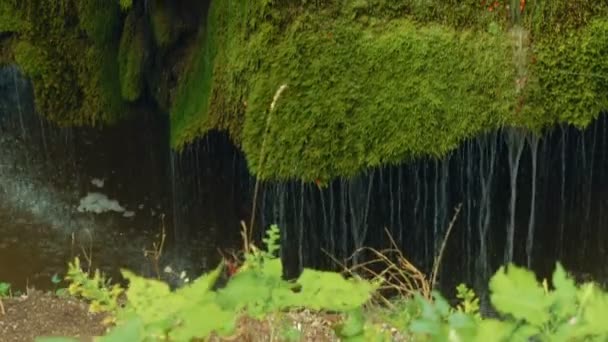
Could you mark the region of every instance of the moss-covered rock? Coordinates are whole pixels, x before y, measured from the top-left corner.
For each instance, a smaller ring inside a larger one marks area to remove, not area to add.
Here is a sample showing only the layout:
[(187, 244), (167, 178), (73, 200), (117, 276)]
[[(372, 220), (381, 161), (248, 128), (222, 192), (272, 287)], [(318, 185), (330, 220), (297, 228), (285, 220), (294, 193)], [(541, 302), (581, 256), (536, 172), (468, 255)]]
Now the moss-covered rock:
[(154, 40), (157, 46), (161, 48), (166, 48), (172, 44), (176, 39), (179, 28), (179, 22), (176, 22), (174, 12), (170, 2), (166, 0), (152, 0), (150, 8), (150, 21)]
[(131, 12), (127, 17), (125, 21), (120, 43), (118, 58), (119, 58), (119, 71), (121, 87), (121, 93), (123, 98), (128, 101), (135, 101), (141, 96), (143, 85), (144, 58), (145, 54), (145, 40), (142, 20), (136, 18), (135, 12)]
[(15, 7), (12, 2), (6, 1), (2, 1), (0, 4), (0, 34), (10, 32), (17, 32), (22, 31), (28, 28), (28, 24), (20, 18), (17, 14)]
[[(178, 149), (210, 129), (227, 130), (245, 152), (251, 171), (267, 179), (325, 179), (352, 175), (364, 169), (423, 155), (441, 156), (469, 137), (504, 126), (518, 126), (537, 131), (561, 121), (586, 126), (606, 105), (606, 61), (599, 57), (608, 49), (606, 5), (579, 0), (568, 2), (537, 2), (520, 8), (519, 3), (463, 1), (369, 0), (346, 2), (329, 0), (306, 2), (288, 0), (254, 2), (244, 1), (212, 2), (207, 21), (172, 110), (172, 145)], [(283, 84), (289, 85), (272, 112), (268, 109), (276, 91)]]
[(20, 2), (9, 0), (12, 4), (14, 17), (25, 24), (16, 29), (12, 52), (17, 63), (31, 79), (33, 84), (37, 111), (51, 120), (61, 125), (100, 125), (114, 122), (125, 113), (121, 97), (117, 63), (118, 37), (117, 25), (120, 21), (118, 3), (98, 0), (29, 0)]

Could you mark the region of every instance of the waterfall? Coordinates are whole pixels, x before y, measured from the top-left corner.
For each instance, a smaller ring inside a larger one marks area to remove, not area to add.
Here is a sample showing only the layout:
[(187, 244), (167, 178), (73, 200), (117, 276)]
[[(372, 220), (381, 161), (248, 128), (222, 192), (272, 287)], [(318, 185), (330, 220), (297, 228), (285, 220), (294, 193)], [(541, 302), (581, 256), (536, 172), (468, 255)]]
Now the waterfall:
[(487, 246), (487, 237), (491, 218), (492, 202), (491, 192), (494, 173), (496, 163), (497, 149), (497, 136), (492, 134), (479, 139), (477, 142), (479, 153), (479, 175), (481, 194), (479, 202), (478, 225), (479, 240), (480, 244), (479, 250), (478, 267), (481, 277), (481, 279), (484, 283), (488, 276), (489, 266)]
[(563, 254), (563, 247), (564, 235), (566, 208), (566, 192), (565, 188), (566, 184), (566, 155), (567, 133), (565, 126), (560, 126), (561, 136), (560, 144), (561, 146), (561, 171), (560, 194), (560, 212), (559, 229), (557, 242), (558, 250), (558, 256), (561, 258)]
[(510, 195), (509, 212), (510, 214), (507, 229), (507, 233), (504, 262), (507, 263), (513, 261), (515, 228), (515, 218), (517, 199), (517, 181), (519, 169), (519, 165), (525, 141), (524, 136), (522, 132), (514, 129), (509, 129), (504, 136), (507, 144), (510, 175)]
[(532, 252), (534, 240), (534, 235), (536, 207), (536, 195), (537, 173), (537, 164), (538, 156), (537, 158), (538, 144), (539, 141), (536, 135), (530, 134), (532, 135), (528, 135), (528, 142), (530, 149), (531, 154), (532, 172), (531, 197), (530, 212), (528, 226), (528, 231), (526, 247), (527, 260), (527, 264), (529, 268), (531, 268), (532, 262)]

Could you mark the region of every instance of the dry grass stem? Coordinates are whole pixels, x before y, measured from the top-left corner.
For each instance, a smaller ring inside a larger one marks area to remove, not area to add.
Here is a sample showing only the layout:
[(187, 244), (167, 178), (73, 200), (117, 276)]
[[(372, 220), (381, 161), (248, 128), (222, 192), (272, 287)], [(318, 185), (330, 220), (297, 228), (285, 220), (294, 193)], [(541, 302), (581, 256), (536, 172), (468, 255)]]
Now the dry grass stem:
[(433, 268), (431, 275), (431, 291), (436, 286), (436, 281), (444, 251), (450, 234), (452, 230), (459, 215), (460, 211), (462, 207), (462, 202), (455, 208), (455, 213), (449, 225), (443, 240), (438, 254), (434, 261)]
[(258, 171), (256, 175), (256, 179), (252, 204), (251, 220), (250, 220), (248, 241), (251, 241), (254, 228), (256, 212), (257, 208), (257, 198), (259, 190), (260, 178), (260, 173), (262, 168), (265, 161), (265, 152), (266, 140), (268, 133), (273, 112), (277, 102), (281, 95), (288, 86), (284, 84), (279, 87), (274, 96), (273, 100), (270, 106), (269, 113), (265, 125), (265, 129), (262, 143), (261, 147), (259, 160)]
[(160, 241), (158, 243), (153, 241), (152, 249), (148, 250), (144, 248), (143, 252), (145, 258), (148, 258), (151, 262), (155, 271), (157, 279), (161, 279), (160, 264), (160, 260), (162, 256), (163, 251), (166, 238), (166, 234), (164, 220), (164, 214), (161, 217), (161, 233), (159, 237)]
[[(447, 229), (438, 254), (434, 261), (430, 279), (408, 259), (400, 249), (388, 229), (384, 228), (391, 246), (381, 250), (369, 247), (361, 247), (342, 263), (325, 250), (322, 251), (327, 255), (349, 275), (358, 275), (379, 283), (379, 291), (378, 300), (391, 307), (391, 301), (380, 293), (396, 294), (401, 297), (410, 297), (417, 293), (428, 299), (432, 299), (432, 292), (436, 283), (439, 267), (450, 235), (461, 209), (462, 203), (455, 208), (455, 213)], [(371, 253), (371, 259), (348, 267), (347, 264), (354, 259), (355, 255), (363, 252)]]

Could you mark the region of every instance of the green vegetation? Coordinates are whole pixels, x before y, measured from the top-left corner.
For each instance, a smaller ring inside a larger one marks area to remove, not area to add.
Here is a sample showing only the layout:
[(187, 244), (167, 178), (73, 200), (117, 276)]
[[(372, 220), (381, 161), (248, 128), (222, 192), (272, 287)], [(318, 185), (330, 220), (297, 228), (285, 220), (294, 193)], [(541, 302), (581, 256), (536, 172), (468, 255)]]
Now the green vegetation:
[(82, 270), (79, 259), (76, 257), (73, 263), (69, 263), (68, 271), (65, 278), (70, 284), (68, 288), (69, 295), (85, 297), (92, 302), (90, 308), (92, 312), (115, 312), (118, 308), (118, 300), (123, 291), (117, 284), (112, 285), (99, 270), (95, 270), (93, 274)]
[[(210, 130), (225, 130), (246, 154), (251, 172), (265, 179), (329, 180), (353, 175), (364, 169), (403, 162), (422, 156), (441, 157), (466, 139), (504, 126), (514, 126), (537, 132), (564, 121), (584, 128), (607, 106), (608, 64), (603, 57), (608, 49), (608, 4), (583, 0), (563, 1), (396, 0), (318, 1), (304, 0), (212, 2), (194, 43), (181, 37), (188, 23), (179, 16), (189, 4), (174, 5), (164, 0), (150, 1), (149, 28), (132, 0), (31, 0), (23, 1), (9, 0), (0, 5), (0, 32), (11, 32), (10, 40), (2, 43), (0, 62), (15, 60), (33, 80), (38, 111), (60, 125), (108, 125), (127, 115), (127, 103), (137, 101), (148, 88), (171, 113), (171, 145), (178, 150)], [(283, 83), (289, 86), (278, 102), (270, 125), (266, 126), (272, 96)], [(165, 57), (178, 40), (181, 44), (177, 59)], [(148, 29), (155, 46), (147, 46), (144, 32)], [(170, 79), (182, 72), (176, 86)], [(265, 140), (264, 158), (258, 146)], [(147, 63), (154, 71), (144, 70)]]
[[(189, 284), (172, 292), (164, 282), (139, 277), (128, 271), (122, 273), (130, 281), (126, 292), (126, 305), (121, 307), (114, 304), (100, 306), (116, 317), (117, 325), (98, 341), (134, 341), (157, 340), (187, 341), (207, 338), (212, 335), (228, 336), (235, 333), (237, 317), (244, 316), (260, 319), (296, 308), (307, 308), (318, 312), (340, 312), (345, 319), (333, 326), (337, 336), (346, 341), (390, 341), (392, 332), (382, 327), (387, 324), (412, 341), (522, 341), (530, 339), (537, 341), (601, 341), (608, 338), (608, 328), (605, 324), (605, 318), (608, 313), (608, 295), (592, 283), (577, 285), (558, 263), (549, 286), (546, 280), (540, 284), (532, 272), (511, 264), (498, 270), (490, 281), (490, 300), (500, 318), (482, 317), (478, 299), (473, 291), (461, 284), (457, 289), (458, 306), (452, 308), (438, 292), (432, 292), (432, 299), (417, 292), (411, 297), (394, 298), (382, 304), (372, 300), (380, 295), (376, 292), (382, 284), (382, 278), (364, 280), (355, 276), (348, 279), (337, 273), (317, 271), (306, 269), (295, 283), (282, 280), (280, 260), (275, 256), (278, 246), (278, 228), (272, 227), (266, 240), (266, 250), (259, 250), (250, 245), (242, 266), (223, 288), (217, 286), (224, 264)], [(90, 279), (81, 271), (77, 261), (70, 266), (68, 279), (74, 282), (70, 287), (72, 293), (76, 293), (97, 303), (116, 303), (117, 287), (109, 291), (98, 273)], [(287, 328), (280, 328), (285, 340), (298, 338), (297, 332)]]
[(119, 26), (118, 3), (95, 0), (80, 1), (76, 3), (69, 1), (30, 0), (22, 2), (8, 1), (12, 16), (25, 24), (15, 31), (17, 38), (12, 52), (17, 63), (33, 81), (36, 105), (39, 112), (51, 120), (61, 125), (97, 125), (115, 122), (124, 112), (124, 106), (120, 94), (117, 63), (117, 46), (115, 39)]
[[(602, 75), (607, 63), (599, 56), (606, 50), (607, 6), (580, 1), (564, 3), (533, 2), (521, 13), (516, 9), (508, 10), (504, 1), (498, 1), (496, 6), (483, 5), (478, 1), (362, 1), (344, 3), (336, 1), (229, 2), (212, 4), (207, 21), (172, 110), (172, 145), (179, 149), (210, 129), (227, 130), (245, 152), (252, 173), (267, 179), (329, 180), (336, 177), (351, 176), (363, 169), (401, 162), (420, 156), (442, 156), (467, 138), (505, 126), (520, 126), (536, 132), (563, 121), (584, 127), (605, 108), (606, 78)], [(284, 83), (289, 87), (279, 101), (269, 129), (265, 127), (268, 107), (277, 88)], [(259, 145), (267, 134), (268, 139), (264, 164)]]
[(11, 285), (8, 283), (4, 282), (0, 282), (0, 298), (7, 297), (10, 295), (10, 291)]
[(136, 18), (135, 13), (131, 12), (126, 18), (121, 38), (118, 56), (119, 64), (118, 62), (122, 97), (128, 101), (135, 101), (141, 96), (143, 85), (144, 57), (145, 47), (143, 25), (142, 21)]
[(176, 37), (176, 33), (177, 29), (176, 25), (176, 21), (173, 16), (171, 4), (164, 0), (154, 0), (151, 4), (150, 20), (154, 39), (157, 45), (162, 48), (166, 48), (173, 43)]

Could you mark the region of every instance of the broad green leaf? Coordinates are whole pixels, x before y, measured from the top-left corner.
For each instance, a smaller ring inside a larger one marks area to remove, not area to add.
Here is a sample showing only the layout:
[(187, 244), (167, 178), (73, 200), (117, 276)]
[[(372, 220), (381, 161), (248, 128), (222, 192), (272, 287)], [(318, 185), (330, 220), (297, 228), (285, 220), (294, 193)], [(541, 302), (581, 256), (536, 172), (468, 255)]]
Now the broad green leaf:
[(140, 277), (123, 269), (122, 273), (125, 278), (129, 280), (129, 287), (127, 291), (128, 305), (142, 321), (146, 327), (146, 331), (152, 336), (157, 336), (161, 335), (174, 324), (175, 317), (174, 313), (178, 312), (186, 305), (191, 303), (192, 299), (182, 297), (171, 292), (167, 284), (157, 280)]
[(577, 309), (577, 288), (573, 279), (569, 278), (566, 272), (563, 268), (560, 263), (557, 263), (552, 279), (555, 290), (551, 293), (553, 310), (560, 319), (566, 318), (575, 314)]
[(193, 300), (194, 299), (199, 301), (210, 294), (213, 287), (219, 278), (223, 270), (224, 264), (220, 263), (221, 264), (212, 271), (200, 277), (195, 280), (190, 284), (178, 289), (175, 293), (189, 300)]
[(130, 341), (135, 342), (144, 340), (143, 331), (144, 328), (141, 319), (136, 318), (128, 321), (112, 329), (108, 335), (96, 339), (96, 342), (119, 342)]
[(551, 303), (550, 298), (545, 294), (543, 289), (538, 283), (533, 273), (525, 269), (510, 264), (506, 270), (504, 266), (500, 268), (490, 281), (491, 300), (495, 308), (500, 312), (505, 314), (509, 314), (518, 319), (524, 320), (534, 325), (538, 326), (548, 321), (550, 317), (548, 310)]
[(584, 290), (592, 293), (588, 295), (588, 300), (584, 302), (582, 319), (579, 324), (584, 324), (585, 330), (588, 334), (596, 334), (604, 336), (608, 338), (608, 295), (599, 291), (595, 286), (590, 285)]
[(247, 308), (248, 312), (255, 316), (265, 314), (265, 306), (270, 302), (272, 290), (264, 281), (264, 278), (260, 277), (254, 270), (247, 270), (238, 273), (230, 279), (226, 287), (217, 291), (217, 302), (222, 309), (237, 311), (243, 308)]
[(271, 281), (277, 283), (282, 281), (282, 264), (280, 259), (277, 258), (273, 259), (265, 260), (262, 266), (261, 270), (261, 274), (265, 277), (267, 281)]
[(348, 313), (346, 321), (341, 325), (339, 325), (336, 329), (337, 334), (341, 337), (347, 338), (351, 338), (357, 336), (362, 336), (364, 331), (365, 323), (365, 318), (363, 312), (361, 308), (353, 310)]
[(337, 273), (320, 271), (305, 269), (299, 277), (297, 282), (301, 287), (301, 291), (294, 294), (292, 305), (297, 306), (304, 306), (316, 310), (322, 309), (340, 311), (344, 312), (358, 308), (369, 300), (375, 288), (372, 284), (366, 281), (358, 279), (346, 279), (341, 275)]
[(204, 305), (195, 305), (191, 306), (185, 310), (180, 312), (181, 321), (179, 325), (170, 332), (171, 341), (189, 341), (195, 338), (202, 338), (206, 337), (211, 333), (215, 331), (223, 335), (231, 333), (234, 329), (237, 315), (235, 311), (228, 311), (224, 310), (218, 305), (214, 303), (207, 303)]
[(477, 329), (477, 335), (474, 341), (479, 342), (485, 342), (490, 341), (497, 342), (508, 341), (507, 337), (508, 338), (511, 334), (515, 327), (512, 322), (504, 321), (505, 322), (492, 319), (481, 320)]

